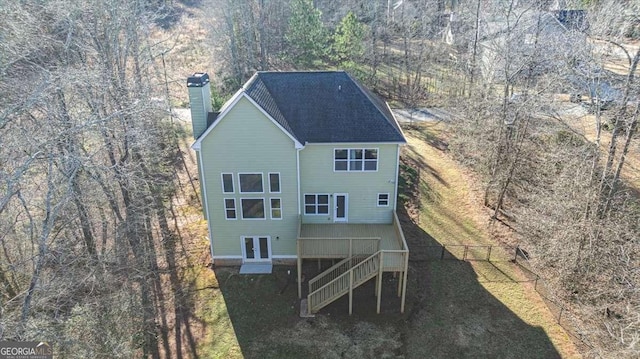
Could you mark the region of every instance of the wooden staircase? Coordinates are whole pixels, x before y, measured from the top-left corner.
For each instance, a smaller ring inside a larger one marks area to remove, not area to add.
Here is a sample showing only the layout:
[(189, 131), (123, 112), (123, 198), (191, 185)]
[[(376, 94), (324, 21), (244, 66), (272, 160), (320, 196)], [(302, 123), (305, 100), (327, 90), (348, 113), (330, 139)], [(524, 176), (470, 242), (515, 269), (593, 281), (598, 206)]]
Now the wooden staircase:
[(361, 256), (355, 256), (347, 258), (338, 263), (312, 279), (309, 283), (309, 293), (307, 297), (308, 313), (315, 313), (324, 307), (345, 295), (350, 293), (350, 315), (352, 304), (352, 291), (372, 278), (382, 274), (381, 265), (382, 251), (379, 251), (367, 257)]

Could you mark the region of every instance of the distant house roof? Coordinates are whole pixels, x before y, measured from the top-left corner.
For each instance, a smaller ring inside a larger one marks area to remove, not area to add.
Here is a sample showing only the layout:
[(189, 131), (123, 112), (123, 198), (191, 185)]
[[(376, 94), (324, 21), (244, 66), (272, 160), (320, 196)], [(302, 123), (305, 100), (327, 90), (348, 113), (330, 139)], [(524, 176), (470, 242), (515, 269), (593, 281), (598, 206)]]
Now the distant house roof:
[(554, 11), (557, 20), (568, 30), (572, 30), (584, 32), (589, 29), (589, 24), (587, 20), (587, 14), (585, 10), (566, 10), (560, 10)]
[(258, 72), (244, 85), (244, 92), (252, 99), (282, 127), (301, 143), (362, 142), (406, 142), (401, 130), (385, 102), (369, 91), (344, 71), (334, 71), (332, 72)]

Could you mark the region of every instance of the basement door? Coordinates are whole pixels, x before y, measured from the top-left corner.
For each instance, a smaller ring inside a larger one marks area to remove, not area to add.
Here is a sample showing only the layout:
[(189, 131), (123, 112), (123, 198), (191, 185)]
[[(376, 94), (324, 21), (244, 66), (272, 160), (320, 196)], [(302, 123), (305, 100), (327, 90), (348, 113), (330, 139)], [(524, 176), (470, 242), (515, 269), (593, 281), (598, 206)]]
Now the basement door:
[(271, 262), (271, 249), (270, 236), (243, 236), (242, 238), (242, 242), (243, 262)]
[(348, 222), (348, 194), (344, 193), (335, 193), (334, 196), (334, 222)]

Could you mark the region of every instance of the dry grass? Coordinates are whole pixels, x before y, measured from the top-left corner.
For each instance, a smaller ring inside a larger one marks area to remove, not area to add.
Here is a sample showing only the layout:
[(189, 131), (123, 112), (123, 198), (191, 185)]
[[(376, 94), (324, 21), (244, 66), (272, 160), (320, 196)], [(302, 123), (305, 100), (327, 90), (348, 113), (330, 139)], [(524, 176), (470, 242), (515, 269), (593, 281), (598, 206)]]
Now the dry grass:
[[(640, 190), (640, 146), (635, 140), (631, 145), (629, 152), (626, 158), (625, 163), (621, 176), (625, 182), (635, 188), (636, 190)], [(584, 136), (585, 139), (591, 142), (595, 142), (596, 136), (596, 118), (594, 114), (585, 113), (580, 115), (570, 116), (565, 116), (564, 121), (578, 134)], [(611, 140), (611, 132), (607, 130), (603, 129), (601, 135), (600, 149), (604, 160), (605, 162)], [(603, 112), (601, 121), (604, 122), (611, 116), (615, 115), (616, 109), (612, 109)], [(622, 138), (619, 143), (620, 148), (624, 139)], [(564, 106), (577, 106), (572, 104), (567, 104)]]
[[(434, 125), (430, 124), (418, 130), (407, 131), (409, 145), (405, 151), (407, 155), (414, 156), (420, 162), (428, 163), (430, 169), (423, 172), (422, 179), (426, 184), (422, 187), (437, 194), (437, 200), (431, 200), (423, 204), (424, 209), (420, 217), (421, 228), (439, 243), (498, 244), (495, 240), (489, 237), (488, 214), (483, 209), (477, 193), (473, 189), (473, 179), (442, 150), (445, 137), (443, 124)], [(540, 297), (528, 283), (521, 283), (527, 279), (515, 266), (507, 262), (469, 262), (479, 285), (489, 294), (528, 326), (541, 329), (561, 357), (581, 357), (562, 327), (558, 325)], [(492, 322), (483, 316), (472, 316), (465, 319), (465, 325), (489, 330)], [(461, 332), (459, 342), (469, 340), (469, 333)], [(432, 325), (427, 319), (423, 325), (427, 327)], [(439, 263), (450, 268), (452, 265)], [(432, 266), (437, 266), (439, 262), (434, 262)], [(461, 281), (468, 285), (470, 281)], [(424, 196), (431, 199), (435, 196)], [(511, 256), (504, 253), (505, 258)], [(453, 284), (441, 283), (445, 286)]]

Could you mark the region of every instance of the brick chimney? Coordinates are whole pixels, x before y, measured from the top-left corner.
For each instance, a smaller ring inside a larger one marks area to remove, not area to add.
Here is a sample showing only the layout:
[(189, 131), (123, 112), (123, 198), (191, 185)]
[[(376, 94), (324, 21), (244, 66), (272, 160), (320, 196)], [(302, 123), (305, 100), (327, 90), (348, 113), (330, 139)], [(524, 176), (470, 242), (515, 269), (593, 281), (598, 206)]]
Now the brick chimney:
[(208, 114), (212, 111), (211, 100), (211, 94), (209, 77), (207, 73), (196, 73), (187, 78), (187, 85), (189, 93), (189, 98), (192, 122), (193, 134), (196, 139), (206, 130)]

